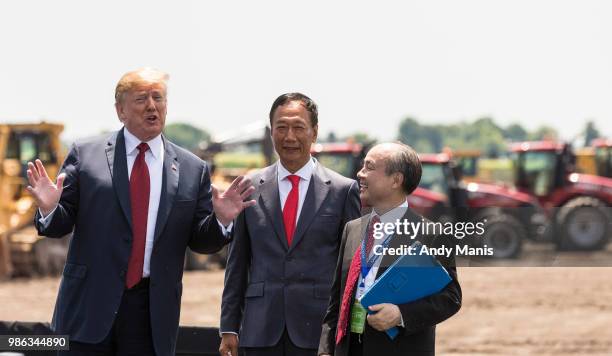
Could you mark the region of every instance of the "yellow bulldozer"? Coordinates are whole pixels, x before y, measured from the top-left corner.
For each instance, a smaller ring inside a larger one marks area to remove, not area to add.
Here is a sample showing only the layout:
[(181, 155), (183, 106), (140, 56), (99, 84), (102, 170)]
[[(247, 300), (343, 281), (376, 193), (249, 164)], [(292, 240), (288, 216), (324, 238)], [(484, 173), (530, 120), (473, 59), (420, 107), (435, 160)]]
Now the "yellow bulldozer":
[(51, 275), (60, 273), (64, 265), (68, 247), (69, 239), (47, 239), (39, 237), (33, 223), (36, 207), (33, 199), (26, 190), (28, 184), (26, 176), (27, 162), (38, 158), (42, 161), (51, 177), (56, 177), (64, 157), (64, 152), (59, 137), (64, 127), (60, 124), (42, 122), (29, 124), (0, 124), (0, 280), (16, 276)]

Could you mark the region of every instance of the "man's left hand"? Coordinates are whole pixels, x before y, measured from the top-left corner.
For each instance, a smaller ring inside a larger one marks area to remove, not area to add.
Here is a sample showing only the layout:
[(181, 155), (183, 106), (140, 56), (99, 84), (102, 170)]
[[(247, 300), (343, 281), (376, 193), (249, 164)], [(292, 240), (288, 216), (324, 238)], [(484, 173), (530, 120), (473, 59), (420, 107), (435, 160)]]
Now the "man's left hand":
[(400, 324), (401, 316), (400, 308), (396, 305), (387, 303), (381, 303), (383, 304), (371, 305), (368, 310), (376, 312), (375, 314), (367, 314), (367, 320), (368, 324), (373, 328), (379, 331), (385, 331)]
[(239, 214), (242, 210), (256, 204), (255, 200), (244, 201), (245, 199), (255, 191), (250, 179), (243, 176), (240, 176), (235, 179), (227, 190), (221, 193), (213, 186), (212, 188), (213, 198), (213, 208), (217, 218), (222, 225), (228, 226)]

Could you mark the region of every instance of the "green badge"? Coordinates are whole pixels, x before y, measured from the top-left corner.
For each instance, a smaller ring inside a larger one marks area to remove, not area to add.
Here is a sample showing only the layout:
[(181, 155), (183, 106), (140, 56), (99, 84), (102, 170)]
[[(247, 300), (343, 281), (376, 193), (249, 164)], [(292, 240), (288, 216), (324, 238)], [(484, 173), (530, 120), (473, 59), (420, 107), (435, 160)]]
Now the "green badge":
[(351, 317), (350, 324), (351, 332), (359, 334), (363, 334), (366, 318), (367, 312), (360, 303), (357, 299), (351, 309)]

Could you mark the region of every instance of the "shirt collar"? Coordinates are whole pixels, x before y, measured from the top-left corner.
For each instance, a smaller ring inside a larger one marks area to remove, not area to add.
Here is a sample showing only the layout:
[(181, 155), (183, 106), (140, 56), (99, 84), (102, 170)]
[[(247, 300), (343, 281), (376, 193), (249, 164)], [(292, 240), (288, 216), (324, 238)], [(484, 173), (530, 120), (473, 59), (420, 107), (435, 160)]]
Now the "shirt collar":
[[(126, 150), (126, 155), (137, 155), (137, 147), (142, 141), (135, 136), (124, 127), (124, 134)], [(161, 134), (151, 140), (146, 142), (149, 146), (149, 150), (152, 155), (155, 159), (159, 158), (160, 153), (163, 145)]]
[(408, 202), (405, 200), (403, 203), (381, 215), (379, 215), (373, 209), (371, 213), (371, 218), (378, 215), (380, 219), (382, 223), (394, 222), (402, 218), (406, 212), (408, 208)]
[(313, 173), (315, 168), (315, 164), (314, 160), (311, 156), (306, 164), (299, 169), (299, 170), (294, 173), (289, 172), (282, 164), (279, 160), (277, 167), (278, 178), (280, 182), (288, 176), (293, 174), (299, 176), (302, 180), (309, 181)]

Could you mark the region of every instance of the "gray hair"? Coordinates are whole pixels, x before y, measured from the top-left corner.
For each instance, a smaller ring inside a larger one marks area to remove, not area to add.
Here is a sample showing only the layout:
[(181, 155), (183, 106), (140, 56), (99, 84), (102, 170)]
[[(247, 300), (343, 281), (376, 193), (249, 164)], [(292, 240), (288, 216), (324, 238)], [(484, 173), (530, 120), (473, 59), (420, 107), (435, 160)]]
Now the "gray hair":
[(417, 187), (420, 182), (422, 171), (422, 166), (417, 153), (413, 148), (405, 144), (398, 142), (393, 143), (394, 148), (386, 161), (385, 175), (391, 175), (395, 173), (401, 173), (403, 176), (402, 188), (407, 195), (413, 192)]

